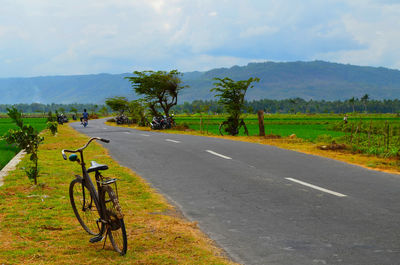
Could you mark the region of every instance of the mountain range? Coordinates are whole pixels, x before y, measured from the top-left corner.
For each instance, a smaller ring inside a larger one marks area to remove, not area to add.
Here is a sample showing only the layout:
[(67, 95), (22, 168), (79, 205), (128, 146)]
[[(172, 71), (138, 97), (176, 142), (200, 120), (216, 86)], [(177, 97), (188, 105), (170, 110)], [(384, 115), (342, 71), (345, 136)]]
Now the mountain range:
[[(282, 99), (299, 97), (307, 100), (311, 99), (320, 100), (341, 100), (348, 99), (354, 96), (359, 98), (366, 94), (372, 99), (392, 99), (400, 97), (400, 71), (381, 67), (358, 66), (320, 61), (304, 62), (276, 62), (250, 63), (245, 66), (235, 66), (228, 68), (219, 68), (203, 72), (198, 71), (183, 73), (182, 80), (184, 85), (190, 86), (182, 90), (179, 96), (179, 103), (200, 99), (205, 100), (215, 99), (210, 91), (213, 86), (213, 77), (228, 77), (235, 80), (244, 80), (254, 76), (260, 78), (260, 82), (254, 84), (253, 88), (249, 89), (246, 96), (247, 101), (267, 98), (272, 99)], [(123, 74), (105, 74), (31, 77), (27, 78), (0, 78), (0, 104), (29, 103), (35, 102), (42, 103), (103, 103), (106, 98), (116, 96), (126, 96), (131, 99), (139, 98), (135, 94), (129, 81), (123, 78), (132, 74), (125, 73)]]

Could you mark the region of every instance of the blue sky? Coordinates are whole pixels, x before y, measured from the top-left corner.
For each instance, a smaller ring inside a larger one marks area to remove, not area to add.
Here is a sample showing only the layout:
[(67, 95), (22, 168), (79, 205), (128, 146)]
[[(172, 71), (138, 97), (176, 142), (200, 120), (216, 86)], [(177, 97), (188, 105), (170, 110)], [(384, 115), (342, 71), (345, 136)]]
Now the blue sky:
[(0, 77), (22, 77), (26, 76), (132, 72), (136, 70), (166, 70), (177, 69), (182, 72), (240, 65), (245, 65), (250, 62), (273, 61), (322, 60), (359, 65), (382, 66), (400, 70), (400, 1), (388, 0), (250, 0), (92, 0), (79, 1), (75, 0), (0, 0)]

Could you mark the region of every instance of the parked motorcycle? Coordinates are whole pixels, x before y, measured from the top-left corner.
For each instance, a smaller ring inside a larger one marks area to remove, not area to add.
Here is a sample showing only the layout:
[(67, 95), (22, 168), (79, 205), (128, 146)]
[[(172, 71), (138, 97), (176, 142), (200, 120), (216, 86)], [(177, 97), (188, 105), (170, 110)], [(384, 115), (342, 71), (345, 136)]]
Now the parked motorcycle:
[(68, 123), (68, 119), (65, 115), (61, 113), (61, 115), (60, 113), (57, 117), (57, 122), (62, 125), (64, 123)]
[(119, 124), (128, 124), (129, 122), (129, 118), (126, 116), (122, 114), (122, 115), (116, 117), (116, 123)]
[(172, 115), (168, 117), (164, 116), (154, 116), (151, 122), (151, 129), (155, 130), (160, 129), (169, 129), (175, 126), (175, 122), (173, 119), (173, 115)]

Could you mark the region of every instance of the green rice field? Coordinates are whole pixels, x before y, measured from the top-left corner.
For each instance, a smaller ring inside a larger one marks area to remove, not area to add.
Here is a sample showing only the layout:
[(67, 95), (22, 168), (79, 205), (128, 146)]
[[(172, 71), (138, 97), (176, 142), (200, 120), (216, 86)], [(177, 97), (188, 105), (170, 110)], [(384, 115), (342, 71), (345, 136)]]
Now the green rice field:
[[(0, 140), (0, 169), (2, 169), (15, 155), (15, 154), (19, 152), (18, 148), (14, 146), (9, 145), (4, 141)], [(39, 131), (43, 130), (46, 126), (46, 119), (44, 118), (25, 118), (24, 121), (25, 124), (29, 124), (31, 125)], [(16, 126), (11, 119), (7, 118), (0, 118), (0, 137), (4, 135), (10, 128), (16, 128)]]
[[(270, 134), (279, 135), (284, 137), (294, 134), (298, 137), (311, 141), (314, 141), (319, 135), (329, 135), (333, 137), (338, 137), (343, 136), (345, 132), (332, 129), (335, 124), (343, 122), (343, 115), (333, 114), (301, 115), (277, 114), (273, 114), (269, 115), (264, 115), (264, 124), (266, 134)], [(200, 120), (202, 120), (202, 131), (214, 134), (219, 134), (218, 128), (220, 123), (226, 119), (226, 116), (220, 115), (201, 115), (178, 115), (174, 118), (177, 124), (184, 124), (195, 130), (200, 130)], [(395, 123), (400, 125), (400, 118), (395, 115), (389, 114), (357, 114), (359, 115), (349, 116), (349, 123), (353, 122), (357, 122), (360, 120), (367, 121), (371, 120), (375, 122), (382, 121), (388, 121), (391, 123)], [(259, 131), (257, 115), (244, 115), (243, 117), (249, 132), (249, 135), (258, 135)], [(244, 136), (244, 130), (242, 129), (239, 134)]]

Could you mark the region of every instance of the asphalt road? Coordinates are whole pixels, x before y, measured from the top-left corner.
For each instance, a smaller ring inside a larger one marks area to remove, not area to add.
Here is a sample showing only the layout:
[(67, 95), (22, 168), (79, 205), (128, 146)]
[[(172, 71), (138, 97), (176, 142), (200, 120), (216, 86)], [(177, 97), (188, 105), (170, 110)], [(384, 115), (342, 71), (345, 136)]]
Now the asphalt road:
[(92, 120), (86, 129), (76, 123), (71, 123), (72, 127), (91, 136), (105, 137), (112, 141), (108, 144), (103, 144), (117, 161), (138, 173), (162, 193), (182, 211), (186, 217), (199, 223), (200, 228), (221, 246), (235, 261), (245, 264), (260, 264), (299, 265), (328, 264), (393, 265), (400, 264), (400, 176), (369, 170), (333, 160), (263, 145), (205, 137), (147, 132), (124, 128), (105, 126), (102, 120)]

